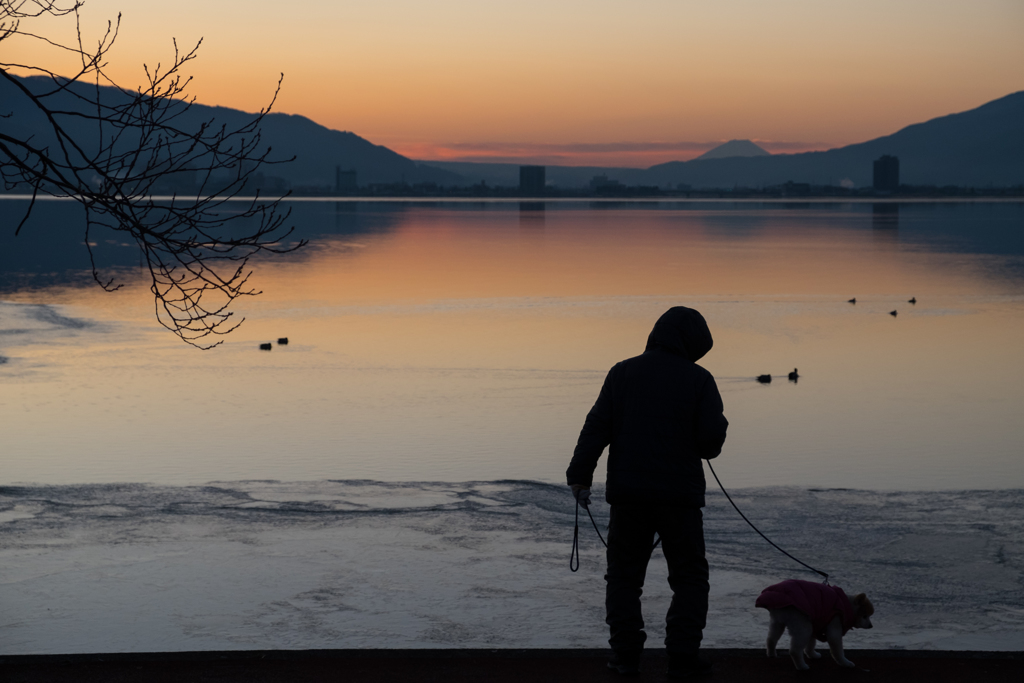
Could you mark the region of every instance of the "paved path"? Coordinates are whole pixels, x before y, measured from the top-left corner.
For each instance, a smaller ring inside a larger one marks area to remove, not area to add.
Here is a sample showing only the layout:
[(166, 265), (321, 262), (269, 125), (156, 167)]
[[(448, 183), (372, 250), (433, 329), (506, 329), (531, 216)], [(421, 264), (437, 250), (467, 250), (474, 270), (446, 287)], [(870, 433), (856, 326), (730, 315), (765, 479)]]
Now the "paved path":
[[(645, 655), (642, 674), (635, 678), (624, 678), (606, 669), (606, 652), (601, 650), (318, 650), (304, 651), (196, 652), (185, 653), (0, 656), (0, 680), (4, 683), (40, 682), (63, 683), (192, 683), (248, 683), (341, 681), (346, 683), (435, 682), (442, 683), (523, 681), (531, 683), (624, 682), (668, 681), (664, 674), (666, 659), (664, 651), (652, 650)], [(705, 655), (716, 667), (711, 683), (733, 683), (842, 681), (872, 683), (954, 682), (1019, 683), (1024, 680), (1024, 653), (850, 650), (847, 656), (859, 666), (853, 671), (838, 668), (827, 655), (813, 663), (811, 672), (796, 673), (787, 656), (768, 661), (759, 650), (706, 650)]]

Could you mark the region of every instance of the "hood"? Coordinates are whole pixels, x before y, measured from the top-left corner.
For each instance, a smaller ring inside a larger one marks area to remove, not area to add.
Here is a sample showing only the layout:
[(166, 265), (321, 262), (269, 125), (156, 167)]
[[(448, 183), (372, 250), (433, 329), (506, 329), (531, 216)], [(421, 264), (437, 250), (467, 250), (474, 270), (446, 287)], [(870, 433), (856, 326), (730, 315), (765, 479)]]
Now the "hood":
[(712, 335), (703, 316), (696, 310), (680, 306), (671, 308), (659, 318), (648, 338), (646, 351), (656, 346), (664, 347), (695, 362), (704, 356), (713, 346)]

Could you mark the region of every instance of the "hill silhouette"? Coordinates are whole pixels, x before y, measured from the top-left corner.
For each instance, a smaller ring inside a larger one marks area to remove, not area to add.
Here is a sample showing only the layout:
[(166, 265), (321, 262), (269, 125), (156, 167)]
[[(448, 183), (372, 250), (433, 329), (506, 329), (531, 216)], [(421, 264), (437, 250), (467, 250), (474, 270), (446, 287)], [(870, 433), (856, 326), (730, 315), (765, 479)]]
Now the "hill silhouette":
[(869, 186), (872, 181), (872, 161), (885, 154), (899, 156), (901, 183), (913, 185), (1004, 187), (1024, 184), (1024, 90), (988, 103), (975, 109), (908, 126), (891, 135), (827, 151), (745, 158), (697, 159), (686, 162), (671, 162), (651, 167), (646, 174), (647, 183), (664, 186), (683, 183), (698, 187), (755, 187), (775, 185), (790, 181), (823, 185), (837, 185), (848, 179), (858, 186)]
[[(353, 133), (329, 129), (303, 116), (271, 113), (263, 120), (263, 144), (273, 150), (271, 158), (281, 160), (296, 157), (292, 162), (268, 166), (263, 169), (265, 175), (279, 177), (292, 187), (333, 188), (335, 183), (335, 169), (356, 170), (359, 185), (405, 182), (411, 183), (430, 182), (447, 185), (462, 184), (461, 176), (414, 161), (385, 147), (376, 145)], [(7, 134), (25, 139), (32, 135), (37, 145), (44, 146), (53, 142), (47, 123), (24, 95), (6, 80), (0, 80), (0, 115), (13, 114), (0, 122)], [(205, 121), (213, 120), (230, 128), (239, 128), (252, 119), (254, 114), (224, 107), (195, 104), (176, 122), (185, 130), (195, 130)], [(64, 116), (60, 121), (85, 149), (95, 149), (97, 142), (95, 125), (83, 120)], [(67, 111), (82, 111), (86, 104), (73, 93), (95, 97), (95, 85), (76, 83), (68, 88), (73, 92), (55, 98), (51, 104)], [(52, 88), (51, 79), (36, 76), (18, 79), (33, 93)], [(114, 88), (103, 86), (99, 95), (104, 102), (123, 102), (124, 95)]]
[[(585, 187), (594, 175), (604, 175), (628, 185), (642, 185), (674, 188), (682, 184), (698, 188), (764, 187), (784, 184), (788, 181), (818, 185), (837, 185), (848, 180), (856, 186), (870, 186), (872, 182), (872, 162), (884, 154), (897, 155), (900, 160), (900, 175), (902, 184), (977, 187), (1010, 187), (1024, 184), (1024, 95), (1023, 91), (990, 102), (975, 109), (908, 126), (891, 135), (826, 151), (795, 154), (774, 154), (719, 157), (737, 141), (731, 141), (693, 160), (663, 163), (647, 169), (547, 166), (549, 184), (567, 188)], [(468, 181), (511, 186), (518, 184), (517, 165), (467, 162), (427, 162), (464, 176)]]
[[(795, 154), (770, 154), (749, 140), (732, 140), (693, 160), (664, 163), (646, 169), (594, 167), (547, 166), (548, 183), (563, 188), (584, 188), (594, 176), (603, 175), (628, 185), (671, 187), (686, 185), (696, 188), (766, 187), (791, 181), (819, 185), (838, 185), (847, 180), (855, 186), (871, 186), (873, 161), (884, 154), (899, 156), (901, 183), (911, 185), (1006, 187), (1024, 185), (1024, 90), (972, 109), (905, 127), (891, 135), (826, 151)], [(481, 183), (511, 187), (518, 186), (518, 163), (417, 162), (350, 132), (332, 130), (301, 116), (274, 113), (264, 119), (263, 140), (278, 160), (295, 156), (295, 161), (265, 167), (264, 175), (280, 177), (286, 186), (333, 190), (336, 167), (357, 170), (358, 184), (431, 182), (447, 186), (465, 186)], [(37, 147), (52, 143), (46, 122), (13, 85), (0, 79), (0, 117), (0, 124), (7, 134), (25, 139), (32, 136)], [(179, 121), (183, 128), (194, 128), (211, 119), (231, 127), (241, 127), (255, 115), (229, 108), (195, 104)], [(96, 146), (96, 128), (87, 122), (65, 117), (67, 130), (88, 149)], [(42, 76), (19, 79), (33, 92), (52, 85)], [(79, 111), (84, 103), (69, 93), (61, 98), (60, 108)], [(101, 97), (112, 102), (124, 96), (114, 88), (101, 87)], [(82, 92), (96, 87), (79, 83), (70, 88)]]

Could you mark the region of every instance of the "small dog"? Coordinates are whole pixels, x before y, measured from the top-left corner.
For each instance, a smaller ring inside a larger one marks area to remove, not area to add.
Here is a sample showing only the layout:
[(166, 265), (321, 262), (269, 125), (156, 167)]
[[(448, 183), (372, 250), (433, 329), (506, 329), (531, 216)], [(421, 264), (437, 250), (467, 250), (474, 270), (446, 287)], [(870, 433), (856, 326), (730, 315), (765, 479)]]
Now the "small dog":
[(770, 618), (766, 644), (768, 657), (776, 657), (776, 645), (787, 628), (791, 637), (789, 653), (797, 670), (810, 669), (803, 657), (815, 659), (821, 656), (815, 649), (815, 639), (828, 643), (833, 658), (840, 666), (853, 668), (854, 664), (844, 656), (842, 637), (851, 628), (873, 628), (870, 618), (874, 611), (873, 605), (864, 593), (857, 594), (851, 600), (839, 587), (798, 580), (788, 580), (766, 588), (757, 599), (755, 606), (768, 609)]

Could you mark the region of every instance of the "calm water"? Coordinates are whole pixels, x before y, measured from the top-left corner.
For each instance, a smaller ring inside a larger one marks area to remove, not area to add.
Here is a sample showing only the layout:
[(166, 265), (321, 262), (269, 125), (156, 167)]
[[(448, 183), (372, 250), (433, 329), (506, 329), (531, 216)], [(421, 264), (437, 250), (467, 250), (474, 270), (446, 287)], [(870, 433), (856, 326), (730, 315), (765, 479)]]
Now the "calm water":
[[(1020, 204), (799, 204), (551, 204), (543, 210), (504, 203), (451, 204), (295, 202), (295, 219), (311, 247), (287, 259), (256, 264), (256, 284), (266, 292), (238, 307), (248, 321), (215, 351), (195, 351), (156, 326), (135, 252), (114, 236), (95, 237), (102, 260), (130, 286), (106, 295), (82, 271), (81, 224), (68, 203), (46, 202), (17, 241), (9, 236), (21, 202), (0, 199), (0, 566), (0, 650), (8, 654), (346, 647), (600, 647), (604, 644), (602, 548), (590, 528), (581, 535), (580, 573), (567, 571), (574, 511), (562, 477), (580, 427), (610, 364), (641, 351), (653, 321), (670, 305), (685, 304), (704, 311), (717, 341), (704, 363), (718, 378), (732, 427), (717, 470), (741, 507), (772, 539), (853, 592), (867, 591), (878, 606), (874, 630), (849, 634), (850, 647), (1019, 650), (1024, 634), (1021, 422), (1024, 321), (1024, 207)], [(712, 589), (706, 647), (759, 647), (766, 617), (753, 603), (761, 588), (788, 577), (816, 578), (773, 550), (746, 526), (712, 485), (705, 514)], [(652, 643), (663, 636), (661, 615), (669, 599), (664, 562), (654, 561), (643, 596)], [(257, 345), (282, 336), (292, 343), (261, 353)], [(594, 514), (603, 526), (608, 507), (598, 502)], [(802, 377), (795, 385), (785, 375), (796, 366)]]
[[(702, 364), (718, 377), (731, 427), (717, 470), (728, 487), (783, 485), (913, 490), (1024, 488), (1024, 381), (1024, 206), (1017, 204), (913, 204), (549, 203), (543, 208), (500, 203), (295, 202), (294, 219), (310, 246), (295, 256), (256, 264), (255, 283), (264, 293), (237, 306), (247, 322), (214, 351), (189, 349), (157, 326), (133, 248), (97, 238), (104, 258), (130, 286), (110, 295), (89, 284), (73, 205), (44, 202), (21, 238), (9, 237), (23, 202), (0, 199), (0, 426), (5, 460), (0, 482), (46, 484), (136, 482), (170, 485), (246, 480), (490, 481), (508, 479), (560, 483), (580, 427), (611, 364), (641, 352), (653, 321), (669, 306), (683, 304), (703, 311), (717, 342)], [(267, 354), (257, 345), (283, 336), (292, 342)], [(753, 381), (764, 372), (774, 375), (770, 386)], [(785, 376), (796, 366), (802, 378), (794, 385)]]

